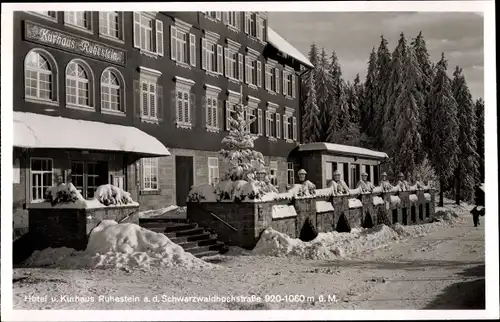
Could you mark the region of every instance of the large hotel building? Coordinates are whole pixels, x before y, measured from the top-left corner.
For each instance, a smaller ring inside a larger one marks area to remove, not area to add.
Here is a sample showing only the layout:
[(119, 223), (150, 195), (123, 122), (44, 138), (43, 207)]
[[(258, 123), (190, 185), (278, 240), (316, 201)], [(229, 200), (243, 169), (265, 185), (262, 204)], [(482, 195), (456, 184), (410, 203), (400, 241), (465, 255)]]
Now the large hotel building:
[(228, 132), (228, 118), (235, 103), (242, 101), (248, 107), (247, 116), (256, 118), (248, 130), (259, 136), (254, 146), (264, 154), (267, 169), (275, 185), (282, 191), (293, 182), (298, 165), (288, 157), (300, 141), (300, 123), (299, 90), (301, 73), (313, 66), (306, 58), (269, 27), (267, 12), (36, 12), (22, 11), (14, 14), (14, 157), (14, 228), (27, 227), (29, 204), (42, 200), (44, 191), (61, 176), (75, 185), (86, 198), (92, 198), (96, 187), (106, 183), (112, 183), (130, 192), (141, 205), (141, 210), (158, 208), (173, 204), (184, 205), (192, 184), (213, 183), (223, 174), (225, 165), (219, 154), (222, 139)]

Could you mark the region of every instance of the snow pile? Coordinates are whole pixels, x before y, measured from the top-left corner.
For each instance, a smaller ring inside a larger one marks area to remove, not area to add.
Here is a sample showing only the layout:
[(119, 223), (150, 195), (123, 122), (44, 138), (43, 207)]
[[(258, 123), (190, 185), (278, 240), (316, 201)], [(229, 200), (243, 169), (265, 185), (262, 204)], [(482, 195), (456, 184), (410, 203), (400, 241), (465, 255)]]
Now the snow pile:
[(384, 200), (380, 197), (378, 196), (376, 196), (372, 198), (373, 205), (375, 206), (384, 204)]
[(274, 205), (272, 208), (272, 218), (281, 218), (296, 217), (297, 215), (296, 211), (293, 205)]
[(51, 248), (40, 251), (35, 251), (25, 264), (29, 266), (47, 266), (69, 268), (101, 268), (105, 269), (116, 268), (128, 269), (135, 268), (170, 267), (179, 267), (191, 269), (208, 268), (213, 266), (207, 263), (191, 254), (184, 251), (182, 247), (174, 243), (163, 234), (153, 232), (131, 223), (119, 224), (112, 220), (105, 220), (92, 230), (87, 247), (85, 251), (78, 251), (66, 248), (51, 249)]
[(400, 196), (395, 196), (391, 195), (390, 197), (390, 201), (392, 205), (396, 205), (401, 203), (401, 201), (399, 197)]
[(316, 201), (316, 212), (318, 213), (329, 212), (334, 211), (334, 208), (331, 202), (325, 201)]
[(359, 208), (363, 207), (362, 203), (359, 199), (355, 198), (350, 198), (348, 201), (348, 206), (350, 209), (355, 208)]
[(418, 202), (418, 196), (415, 194), (410, 194), (409, 197), (410, 202)]
[(425, 236), (433, 232), (454, 224), (459, 222), (464, 219), (453, 212), (446, 209), (446, 211), (439, 210), (433, 220), (441, 220), (425, 224), (404, 226), (398, 223), (392, 226), (378, 225), (370, 229), (358, 228), (353, 228), (350, 233), (341, 233), (335, 232), (321, 233), (313, 240), (309, 242), (304, 242), (297, 238), (292, 238), (271, 228), (267, 228), (262, 234), (256, 246), (250, 253), (254, 255), (277, 256), (296, 256), (308, 259), (330, 259), (354, 257), (368, 251), (371, 251), (384, 246), (392, 242), (404, 240), (409, 238)]
[(141, 212), (138, 214), (139, 218), (155, 218), (153, 217), (161, 216), (169, 212), (174, 212), (179, 213), (183, 211), (185, 207), (179, 207), (176, 205), (172, 205), (165, 208), (157, 209), (153, 210), (149, 210)]
[(125, 191), (119, 187), (109, 184), (99, 186), (96, 190), (95, 195), (97, 200), (102, 204), (106, 206), (113, 205), (122, 205), (130, 204), (134, 203), (129, 193)]
[(399, 235), (389, 227), (384, 225), (380, 225), (370, 229), (352, 229), (350, 233), (341, 233), (335, 232), (321, 233), (313, 240), (309, 242), (304, 242), (297, 238), (292, 238), (271, 228), (265, 230), (252, 252), (255, 255), (278, 256), (296, 256), (308, 259), (331, 259), (349, 257), (354, 256), (364, 251), (375, 249), (385, 245), (390, 241), (399, 240)]

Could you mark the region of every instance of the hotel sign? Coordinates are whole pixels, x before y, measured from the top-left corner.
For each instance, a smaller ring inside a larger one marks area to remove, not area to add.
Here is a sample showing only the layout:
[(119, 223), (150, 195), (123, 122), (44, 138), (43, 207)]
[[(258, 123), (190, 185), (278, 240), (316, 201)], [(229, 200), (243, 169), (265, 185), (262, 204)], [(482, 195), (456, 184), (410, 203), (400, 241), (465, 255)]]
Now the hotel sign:
[(90, 40), (63, 32), (29, 21), (25, 21), (25, 40), (45, 45), (97, 59), (124, 66), (125, 64), (125, 51), (118, 49)]

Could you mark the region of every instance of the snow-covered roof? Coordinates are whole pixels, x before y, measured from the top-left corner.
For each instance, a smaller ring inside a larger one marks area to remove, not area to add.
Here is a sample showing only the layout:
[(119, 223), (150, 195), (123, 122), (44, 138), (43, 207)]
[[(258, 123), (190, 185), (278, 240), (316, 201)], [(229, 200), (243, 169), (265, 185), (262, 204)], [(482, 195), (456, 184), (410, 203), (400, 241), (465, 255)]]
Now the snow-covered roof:
[(280, 51), (296, 59), (302, 63), (306, 66), (312, 68), (314, 67), (310, 61), (301, 53), (294, 47), (272, 29), (269, 26), (267, 29), (268, 33), (268, 37), (267, 42)]
[(14, 146), (28, 148), (60, 148), (117, 151), (122, 151), (139, 153), (149, 155), (162, 156), (166, 156), (170, 155), (168, 149), (156, 138), (134, 127), (98, 122), (65, 118), (32, 113), (18, 112), (14, 112)]
[(389, 157), (386, 153), (367, 149), (358, 147), (338, 144), (329, 143), (321, 142), (314, 142), (300, 145), (298, 151), (321, 151), (325, 150), (329, 152), (353, 156), (358, 156), (379, 159), (384, 159)]

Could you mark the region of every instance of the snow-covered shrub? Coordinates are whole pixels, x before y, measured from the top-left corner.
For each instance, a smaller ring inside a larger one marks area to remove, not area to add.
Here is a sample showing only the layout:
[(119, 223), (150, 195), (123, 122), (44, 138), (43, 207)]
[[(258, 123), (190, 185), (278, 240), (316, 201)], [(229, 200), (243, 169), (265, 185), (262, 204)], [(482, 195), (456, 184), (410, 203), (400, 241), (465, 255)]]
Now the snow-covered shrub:
[(213, 202), (218, 201), (216, 195), (216, 191), (214, 187), (212, 185), (208, 184), (203, 184), (199, 185), (194, 185), (188, 195), (187, 201), (190, 202), (202, 202), (200, 201)]
[(79, 192), (72, 183), (63, 184), (57, 186), (48, 188), (46, 192), (45, 199), (46, 202), (50, 202), (53, 206), (57, 204), (64, 203), (74, 203), (80, 200), (84, 200), (83, 196)]
[(129, 204), (134, 202), (131, 197), (130, 194), (119, 187), (109, 184), (99, 186), (96, 190), (95, 195), (98, 201), (106, 206), (113, 205), (123, 205)]

